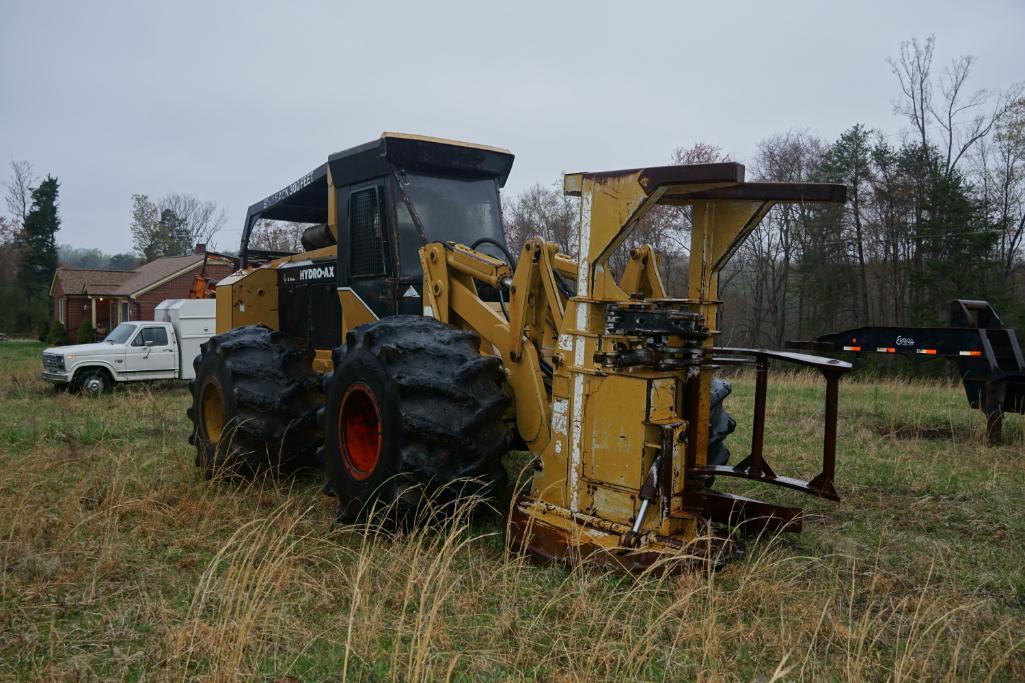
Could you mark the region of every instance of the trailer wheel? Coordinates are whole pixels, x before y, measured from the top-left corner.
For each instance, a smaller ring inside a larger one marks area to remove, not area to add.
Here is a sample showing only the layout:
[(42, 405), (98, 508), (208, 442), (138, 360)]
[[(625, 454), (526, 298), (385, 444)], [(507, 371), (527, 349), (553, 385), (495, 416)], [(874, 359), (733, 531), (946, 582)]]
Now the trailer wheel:
[(193, 401), (186, 413), (194, 425), (190, 441), (196, 448), (196, 463), (209, 478), (218, 473), (247, 476), (271, 469), (288, 469), (308, 464), (320, 441), (320, 433), (316, 426), (316, 411), (320, 404), (320, 377), (313, 371), (311, 350), (262, 325), (253, 325), (235, 329), (212, 338), (203, 344), (194, 364), (196, 375), (190, 386)]
[(508, 481), (501, 460), (512, 442), (512, 430), (504, 415), (512, 402), (500, 358), (480, 355), (480, 337), (427, 317), (398, 315), (358, 327), (347, 335), (346, 344), (333, 351), (334, 371), (325, 379), (326, 403), (321, 415), (324, 444), (320, 455), (340, 504), (339, 520), (347, 522), (364, 519), (392, 525), (410, 521), (419, 512), (434, 520), (451, 513), (455, 501), (469, 494), (489, 497)]

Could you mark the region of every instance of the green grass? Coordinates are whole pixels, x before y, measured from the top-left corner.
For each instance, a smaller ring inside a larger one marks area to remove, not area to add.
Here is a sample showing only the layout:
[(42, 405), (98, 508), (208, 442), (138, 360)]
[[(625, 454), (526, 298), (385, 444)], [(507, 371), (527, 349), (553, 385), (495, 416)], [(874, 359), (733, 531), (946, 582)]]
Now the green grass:
[[(291, 481), (207, 482), (196, 475), (187, 441), (186, 391), (176, 384), (118, 387), (113, 395), (91, 399), (56, 392), (38, 378), (40, 343), (0, 342), (0, 677), (7, 679), (269, 679), (290, 676), (303, 680), (680, 680), (869, 679), (1022, 680), (1025, 676), (1025, 521), (1021, 500), (1025, 485), (1025, 431), (1019, 415), (1005, 420), (1006, 446), (986, 448), (980, 414), (967, 410), (959, 386), (932, 383), (852, 382), (842, 385), (837, 483), (844, 500), (838, 504), (739, 481), (719, 481), (716, 486), (806, 508), (805, 532), (749, 544), (747, 556), (713, 575), (700, 571), (658, 579), (535, 566), (505, 553), (500, 515), (394, 537), (333, 525), (334, 501), (320, 495), (321, 479), (311, 474)], [(770, 390), (766, 454), (778, 472), (813, 475), (821, 436), (821, 386), (812, 377), (776, 377)], [(741, 375), (727, 404), (741, 424), (730, 441), (735, 459), (746, 452), (753, 383)]]

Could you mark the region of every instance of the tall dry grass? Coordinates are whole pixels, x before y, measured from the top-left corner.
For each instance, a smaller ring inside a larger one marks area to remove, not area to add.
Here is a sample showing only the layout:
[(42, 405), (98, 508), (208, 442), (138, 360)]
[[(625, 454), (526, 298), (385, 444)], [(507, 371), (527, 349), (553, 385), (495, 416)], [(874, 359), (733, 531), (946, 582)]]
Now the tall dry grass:
[[(721, 570), (629, 576), (580, 568), (538, 567), (505, 548), (503, 514), (483, 512), (469, 500), (443, 525), (418, 525), (397, 534), (374, 526), (335, 526), (333, 500), (319, 496), (319, 477), (206, 482), (195, 473), (186, 441), (185, 394), (175, 387), (133, 388), (96, 401), (52, 393), (34, 379), (30, 360), (4, 363), (0, 355), (0, 543), (0, 676), (11, 679), (298, 680), (404, 681), (411, 680), (1020, 680), (1025, 677), (1025, 589), (1022, 515), (1017, 505), (1023, 479), (1020, 443), (984, 450), (979, 428), (948, 388), (931, 385), (853, 384), (843, 394), (841, 505), (771, 492), (780, 501), (808, 505), (805, 534), (748, 540), (746, 556)], [(767, 447), (774, 463), (805, 469), (819, 430), (818, 383), (801, 376), (782, 379), (773, 391)], [(737, 378), (730, 408), (741, 414), (751, 403), (751, 383)], [(927, 431), (947, 425), (948, 439)], [(741, 426), (734, 443), (750, 437)]]

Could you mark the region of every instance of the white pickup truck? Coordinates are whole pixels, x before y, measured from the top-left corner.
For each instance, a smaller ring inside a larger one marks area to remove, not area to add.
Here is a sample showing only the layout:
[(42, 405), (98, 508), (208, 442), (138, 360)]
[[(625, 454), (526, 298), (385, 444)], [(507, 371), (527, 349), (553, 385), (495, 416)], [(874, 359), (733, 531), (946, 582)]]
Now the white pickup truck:
[(200, 353), (200, 345), (215, 333), (215, 301), (211, 299), (178, 299), (162, 301), (155, 309), (155, 321), (135, 321), (120, 323), (102, 342), (49, 348), (42, 353), (43, 379), (83, 394), (99, 394), (111, 391), (116, 383), (121, 382), (175, 379), (188, 380), (194, 377), (193, 359)]

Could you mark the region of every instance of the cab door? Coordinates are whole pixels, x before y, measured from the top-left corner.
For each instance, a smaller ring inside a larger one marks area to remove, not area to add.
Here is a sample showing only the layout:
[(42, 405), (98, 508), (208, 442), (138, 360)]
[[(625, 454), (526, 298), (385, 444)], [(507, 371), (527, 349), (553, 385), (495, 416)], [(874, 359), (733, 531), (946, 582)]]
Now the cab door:
[(125, 361), (125, 372), (176, 372), (176, 359), (174, 347), (170, 338), (166, 327), (155, 325), (143, 325), (127, 347)]
[(394, 277), (388, 226), (386, 218), (384, 182), (380, 180), (353, 186), (346, 192), (343, 238), (338, 252), (339, 270), (339, 288), (351, 289), (376, 316), (383, 317), (397, 313)]

